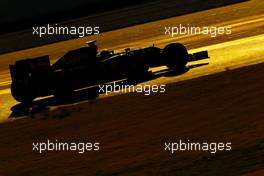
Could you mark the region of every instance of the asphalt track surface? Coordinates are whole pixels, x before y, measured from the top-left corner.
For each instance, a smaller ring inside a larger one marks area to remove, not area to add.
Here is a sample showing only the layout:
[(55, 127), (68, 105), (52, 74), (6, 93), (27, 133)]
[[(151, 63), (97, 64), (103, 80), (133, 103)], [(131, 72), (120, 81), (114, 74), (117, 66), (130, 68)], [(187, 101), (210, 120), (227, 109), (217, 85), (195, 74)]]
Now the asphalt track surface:
[[(8, 65), (14, 63), (17, 59), (30, 58), (45, 55), (50, 55), (52, 62), (55, 62), (57, 58), (61, 57), (66, 51), (82, 46), (87, 41), (92, 40), (96, 40), (100, 49), (120, 50), (127, 47), (136, 48), (144, 47), (153, 44), (162, 47), (171, 42), (180, 42), (186, 45), (190, 53), (203, 50), (209, 50), (210, 59), (190, 63), (189, 66), (192, 65), (202, 64), (203, 66), (193, 68), (183, 75), (172, 77), (162, 77), (147, 83), (149, 84), (165, 84), (194, 78), (236, 68), (259, 63), (264, 62), (264, 2), (260, 0), (252, 0), (247, 2), (237, 4), (176, 17), (112, 31), (103, 33), (99, 36), (95, 37), (94, 36), (77, 39), (25, 50), (6, 54), (0, 56), (0, 112), (0, 122), (10, 120), (11, 108), (18, 103), (12, 97), (10, 93), (10, 78)], [(165, 35), (164, 27), (180, 25), (178, 24), (196, 26), (232, 26), (232, 35), (220, 35), (214, 38), (208, 35), (179, 35), (172, 37)], [(164, 67), (160, 67), (153, 70), (156, 71), (164, 69)]]

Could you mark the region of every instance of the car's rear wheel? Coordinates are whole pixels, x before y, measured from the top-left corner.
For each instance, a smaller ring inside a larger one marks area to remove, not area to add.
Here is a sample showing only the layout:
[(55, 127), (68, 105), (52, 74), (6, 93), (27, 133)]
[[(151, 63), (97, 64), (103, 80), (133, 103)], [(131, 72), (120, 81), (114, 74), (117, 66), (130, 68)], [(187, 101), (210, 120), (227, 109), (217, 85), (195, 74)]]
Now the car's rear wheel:
[(27, 103), (31, 103), (34, 99), (35, 98), (34, 95), (33, 91), (30, 85), (26, 83), (12, 83), (11, 86), (11, 93), (15, 100), (19, 101), (17, 102)]
[(170, 69), (175, 70), (183, 70), (185, 67), (188, 61), (188, 56), (189, 58), (188, 52), (185, 46), (179, 43), (170, 43), (172, 44), (168, 44), (163, 50), (163, 57), (165, 61), (165, 65)]

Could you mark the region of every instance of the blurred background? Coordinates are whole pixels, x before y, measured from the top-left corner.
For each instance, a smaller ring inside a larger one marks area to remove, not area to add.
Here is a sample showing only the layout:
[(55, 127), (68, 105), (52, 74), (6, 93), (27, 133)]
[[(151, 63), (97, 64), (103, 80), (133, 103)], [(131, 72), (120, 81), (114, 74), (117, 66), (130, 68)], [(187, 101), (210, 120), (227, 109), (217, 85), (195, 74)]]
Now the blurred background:
[(66, 21), (72, 19), (93, 14), (112, 10), (130, 5), (144, 3), (151, 0), (142, 0), (144, 1), (136, 0), (117, 1), (111, 0), (55, 0), (47, 0), (43, 1), (29, 0), (20, 1), (22, 0), (0, 0), (0, 34), (2, 34), (30, 28), (33, 26), (41, 25), (49, 23), (54, 23), (62, 21)]

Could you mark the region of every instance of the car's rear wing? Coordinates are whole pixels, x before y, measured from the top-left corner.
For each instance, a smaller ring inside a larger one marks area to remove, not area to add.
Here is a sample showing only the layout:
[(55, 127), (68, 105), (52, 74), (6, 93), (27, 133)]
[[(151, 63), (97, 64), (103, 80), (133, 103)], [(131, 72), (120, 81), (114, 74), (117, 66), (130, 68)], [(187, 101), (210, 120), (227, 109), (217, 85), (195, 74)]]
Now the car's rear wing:
[(22, 79), (29, 76), (33, 73), (37, 73), (42, 72), (50, 68), (50, 63), (49, 56), (43, 56), (39, 57), (30, 59), (25, 59), (16, 61), (16, 63), (12, 65), (9, 65), (9, 68), (12, 81), (19, 79)]

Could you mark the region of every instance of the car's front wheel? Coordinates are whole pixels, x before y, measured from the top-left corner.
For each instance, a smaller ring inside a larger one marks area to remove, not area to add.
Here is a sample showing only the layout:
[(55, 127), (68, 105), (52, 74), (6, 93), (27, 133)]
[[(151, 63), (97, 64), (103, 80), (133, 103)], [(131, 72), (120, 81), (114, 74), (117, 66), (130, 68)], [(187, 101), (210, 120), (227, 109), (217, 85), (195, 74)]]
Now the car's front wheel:
[(177, 43), (172, 43), (165, 46), (165, 48), (163, 50), (163, 57), (165, 61), (165, 65), (170, 69), (175, 70), (183, 70), (185, 67), (188, 61), (188, 56), (189, 58), (188, 52), (186, 48), (183, 44)]

